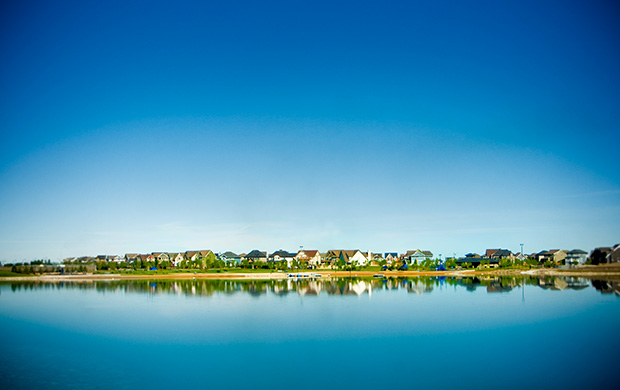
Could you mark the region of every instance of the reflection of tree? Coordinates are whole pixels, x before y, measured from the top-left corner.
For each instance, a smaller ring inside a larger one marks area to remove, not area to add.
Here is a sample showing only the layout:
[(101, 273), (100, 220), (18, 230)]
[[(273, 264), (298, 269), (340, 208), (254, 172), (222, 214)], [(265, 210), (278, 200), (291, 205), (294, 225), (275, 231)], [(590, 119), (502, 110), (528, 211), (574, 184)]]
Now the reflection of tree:
[(229, 295), (234, 294), (249, 294), (255, 297), (260, 297), (267, 294), (284, 295), (295, 292), (301, 295), (355, 295), (386, 292), (397, 290), (405, 290), (411, 293), (423, 294), (432, 292), (441, 283), (474, 291), (479, 287), (485, 287), (487, 292), (508, 292), (519, 286), (527, 285), (547, 289), (583, 289), (591, 286), (602, 293), (615, 293), (620, 295), (620, 288), (617, 281), (591, 280), (576, 277), (526, 276), (476, 276), (448, 277), (441, 281), (437, 277), (351, 278), (304, 278), (236, 280), (226, 279), (213, 279), (119, 280), (109, 281), (93, 280), (71, 281), (21, 281), (9, 282), (12, 291), (48, 289), (60, 289), (94, 290), (103, 294), (118, 291), (127, 293), (170, 294), (203, 297), (208, 297), (219, 294)]

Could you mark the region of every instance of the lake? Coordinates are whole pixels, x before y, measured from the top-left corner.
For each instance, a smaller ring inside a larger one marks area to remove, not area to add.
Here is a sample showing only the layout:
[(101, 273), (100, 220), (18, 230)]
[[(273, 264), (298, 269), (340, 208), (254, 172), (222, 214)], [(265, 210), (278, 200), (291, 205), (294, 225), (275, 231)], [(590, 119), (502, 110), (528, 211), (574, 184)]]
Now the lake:
[(273, 389), (360, 388), (364, 389), (397, 388), (521, 389), (526, 388), (616, 388), (619, 378), (616, 370), (620, 362), (620, 288), (618, 283), (577, 278), (483, 277), (475, 278), (430, 278), (306, 280), (183, 280), (95, 281), (52, 283), (30, 282), (0, 282), (0, 372), (3, 389), (132, 388), (164, 389), (181, 388), (248, 388)]

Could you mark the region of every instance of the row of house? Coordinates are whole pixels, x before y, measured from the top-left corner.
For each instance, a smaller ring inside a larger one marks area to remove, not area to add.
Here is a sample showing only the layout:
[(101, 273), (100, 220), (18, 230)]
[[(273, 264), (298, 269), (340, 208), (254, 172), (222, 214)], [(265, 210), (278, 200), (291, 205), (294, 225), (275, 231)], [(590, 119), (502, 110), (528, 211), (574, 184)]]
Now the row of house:
[[(239, 265), (243, 261), (254, 262), (285, 261), (290, 265), (295, 261), (314, 267), (324, 264), (335, 264), (339, 262), (350, 264), (354, 262), (360, 265), (375, 264), (400, 264), (415, 265), (433, 259), (433, 252), (426, 250), (410, 250), (402, 254), (396, 252), (374, 253), (370, 251), (364, 252), (359, 250), (333, 249), (321, 254), (318, 250), (311, 250), (303, 249), (296, 252), (291, 252), (281, 249), (269, 254), (265, 251), (253, 250), (248, 253), (237, 254), (231, 251), (220, 253), (215, 253), (211, 250), (198, 250), (182, 252), (153, 252), (149, 254), (128, 253), (123, 256), (100, 255), (93, 257), (82, 257), (65, 259), (65, 262), (75, 262), (86, 263), (95, 261), (118, 262), (168, 262), (175, 268), (185, 261), (197, 262), (211, 260), (221, 260), (229, 264)], [(583, 264), (588, 260), (596, 259), (595, 264), (603, 263), (620, 262), (620, 244), (613, 247), (603, 247), (595, 248), (590, 254), (580, 249), (567, 250), (557, 249), (547, 250), (527, 255), (520, 253), (514, 253), (506, 249), (487, 249), (483, 255), (469, 253), (460, 259), (453, 258), (457, 264), (467, 263), (478, 264), (485, 261), (491, 264), (498, 264), (501, 259), (519, 260), (534, 259), (541, 263), (545, 262)]]
[(168, 262), (175, 268), (185, 261), (222, 260), (228, 264), (232, 263), (238, 265), (243, 261), (253, 262), (286, 261), (290, 266), (294, 260), (312, 267), (317, 267), (322, 264), (334, 264), (342, 261), (348, 264), (355, 263), (361, 265), (372, 263), (376, 264), (385, 260), (386, 264), (399, 263), (412, 264), (426, 260), (431, 260), (433, 256), (432, 252), (421, 250), (412, 250), (400, 255), (396, 252), (376, 253), (357, 250), (333, 249), (321, 254), (318, 250), (303, 249), (296, 252), (289, 252), (281, 249), (269, 254), (265, 251), (253, 250), (248, 253), (237, 254), (230, 251), (215, 253), (210, 250), (203, 250), (180, 252), (153, 252), (149, 254), (127, 253), (124, 257), (113, 255), (101, 255), (93, 257), (88, 256), (65, 259), (65, 262), (77, 262), (84, 263), (102, 261), (119, 263), (124, 262), (133, 263), (138, 261), (159, 263)]

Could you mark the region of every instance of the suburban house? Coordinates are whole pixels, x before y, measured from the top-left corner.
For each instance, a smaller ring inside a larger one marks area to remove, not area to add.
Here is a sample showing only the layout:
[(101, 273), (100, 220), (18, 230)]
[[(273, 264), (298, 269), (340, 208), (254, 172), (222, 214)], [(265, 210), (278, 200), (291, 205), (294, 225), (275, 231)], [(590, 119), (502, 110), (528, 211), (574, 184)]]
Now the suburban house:
[(327, 259), (331, 263), (336, 263), (339, 261), (343, 261), (348, 264), (355, 262), (360, 265), (364, 265), (368, 262), (368, 258), (359, 250), (339, 250), (332, 250), (328, 251), (327, 255)]
[(153, 262), (155, 261), (155, 257), (151, 254), (140, 254), (139, 256), (139, 260), (143, 262)]
[(500, 250), (501, 249), (487, 249), (485, 253), (484, 257), (488, 258), (492, 258), (492, 257), (496, 252)]
[(620, 262), (620, 244), (618, 244), (614, 246), (612, 251), (608, 256), (608, 262), (611, 263)]
[(178, 267), (181, 263), (181, 262), (185, 260), (184, 254), (180, 253), (172, 253), (169, 255), (170, 259), (170, 260), (174, 267)]
[(393, 262), (397, 262), (399, 257), (398, 253), (394, 252), (388, 252), (384, 254), (384, 259), (388, 262), (386, 263), (390, 264)]
[(370, 251), (369, 256), (370, 260), (371, 258), (371, 263), (377, 265), (375, 264), (379, 264), (381, 261), (385, 260), (382, 254), (380, 253), (371, 253)]
[(588, 256), (587, 252), (584, 251), (579, 249), (574, 249), (566, 253), (565, 261), (568, 265), (568, 263), (573, 263), (584, 264), (587, 260), (587, 256)]
[(499, 258), (489, 259), (491, 258), (479, 257), (481, 256), (476, 257), (470, 256), (472, 257), (466, 257), (460, 258), (455, 260), (455, 263), (459, 266), (463, 266), (464, 263), (470, 264), (473, 267), (477, 267), (483, 264), (487, 268), (491, 267), (492, 268), (499, 266)]
[(275, 261), (277, 262), (282, 261), (286, 261), (288, 266), (290, 266), (292, 262), (295, 258), (296, 254), (285, 251), (281, 249), (277, 251), (276, 251), (270, 255), (269, 254), (268, 261)]
[(184, 255), (185, 259), (186, 260), (191, 261), (195, 261), (197, 260), (199, 255), (199, 251), (186, 251)]
[(226, 263), (230, 262), (234, 262), (235, 265), (239, 265), (241, 263), (242, 257), (230, 251), (229, 251), (222, 253), (219, 255), (219, 259), (225, 261)]
[(120, 263), (124, 261), (124, 258), (120, 256), (116, 255), (99, 255), (95, 257), (95, 261), (99, 261), (112, 262)]
[(553, 250), (543, 251), (538, 253), (537, 256), (538, 261), (541, 262), (551, 261), (557, 263), (564, 261), (567, 252), (559, 249), (551, 249)]
[(307, 263), (310, 265), (315, 267), (321, 264), (321, 256), (318, 250), (300, 250), (294, 258), (298, 261)]
[(152, 254), (158, 263), (160, 263), (166, 261), (170, 261), (170, 259), (168, 253), (162, 252), (153, 252)]
[(126, 253), (124, 257), (125, 262), (130, 263), (136, 262), (139, 258), (139, 254), (135, 253)]
[(507, 259), (514, 259), (515, 255), (509, 250), (504, 249), (500, 249), (498, 250), (494, 250), (493, 254), (488, 258), (493, 259), (502, 259), (506, 258)]
[(431, 251), (423, 251), (419, 249), (415, 250), (411, 250), (407, 252), (404, 256), (404, 261), (409, 265), (414, 264), (418, 264), (426, 260), (431, 260), (433, 255)]
[(262, 251), (257, 250), (253, 250), (244, 257), (251, 262), (260, 261), (267, 261), (267, 253)]
[(612, 257), (611, 255), (615, 248), (607, 247), (597, 247), (591, 251), (588, 257), (591, 262), (591, 264), (595, 265), (600, 264), (609, 263)]

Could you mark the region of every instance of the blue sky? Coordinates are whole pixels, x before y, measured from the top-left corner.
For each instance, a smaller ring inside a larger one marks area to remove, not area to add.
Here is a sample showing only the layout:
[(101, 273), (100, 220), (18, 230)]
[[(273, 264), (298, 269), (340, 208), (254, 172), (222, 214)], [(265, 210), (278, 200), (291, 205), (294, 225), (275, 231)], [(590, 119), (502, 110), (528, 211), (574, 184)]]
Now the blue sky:
[(356, 248), (375, 251), (401, 251), (420, 248), (451, 256), (501, 247), (517, 251), (523, 242), (527, 253), (551, 248), (586, 249), (620, 242), (620, 95), (619, 8), (614, 2), (560, 1), (498, 2), (494, 1), (342, 2), (297, 1), (229, 2), (55, 2), (21, 1), (0, 5), (0, 261), (138, 252), (207, 249), (246, 252), (251, 250)]

